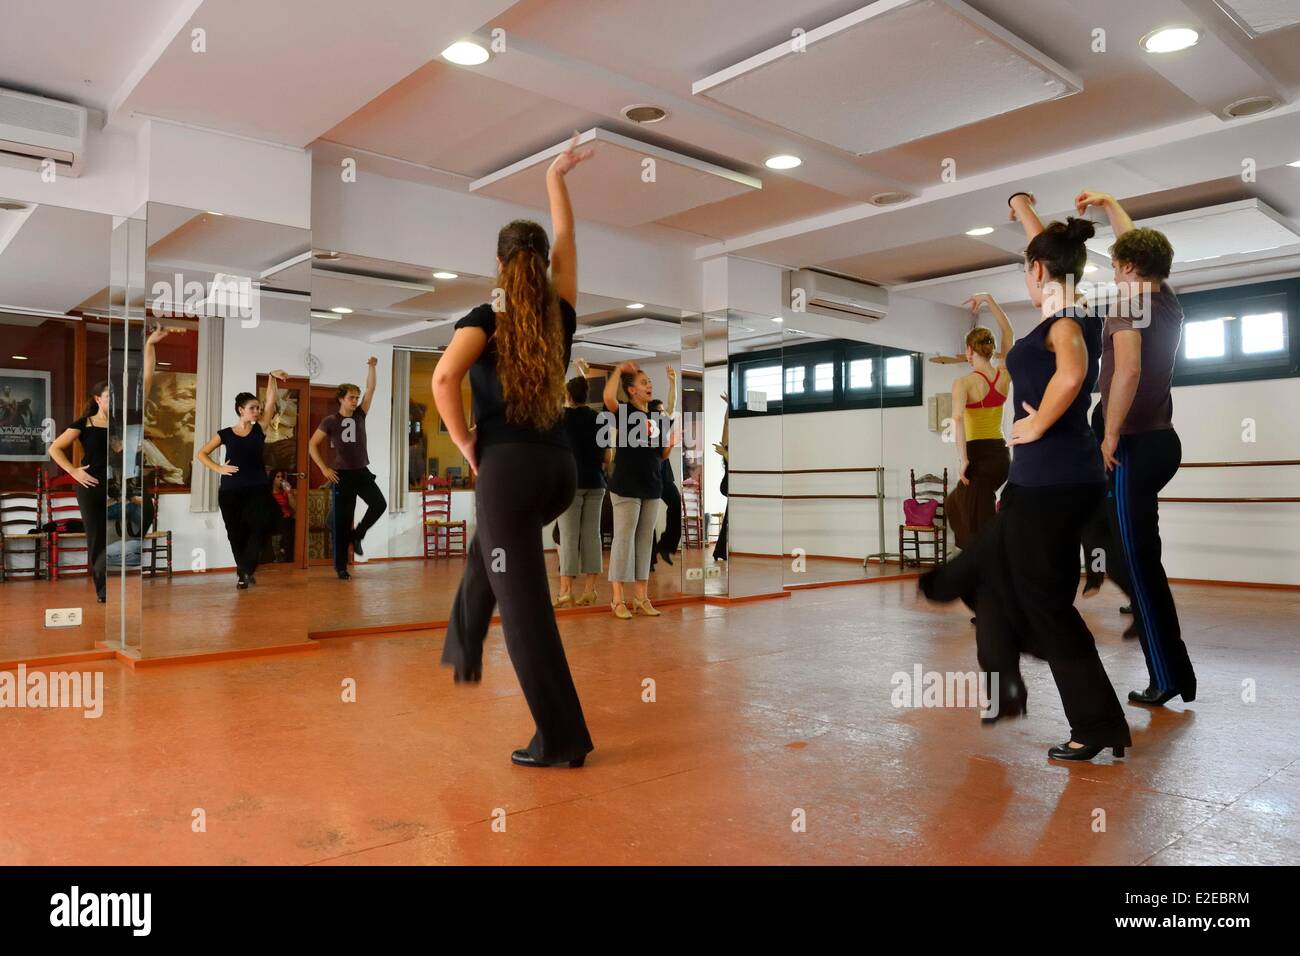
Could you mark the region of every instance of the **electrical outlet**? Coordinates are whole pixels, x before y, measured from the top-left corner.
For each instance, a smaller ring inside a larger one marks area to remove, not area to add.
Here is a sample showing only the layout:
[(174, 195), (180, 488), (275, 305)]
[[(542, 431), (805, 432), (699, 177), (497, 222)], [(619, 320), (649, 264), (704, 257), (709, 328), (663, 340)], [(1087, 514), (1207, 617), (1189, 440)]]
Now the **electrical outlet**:
[(703, 576), (703, 568), (686, 568), (686, 580), (702, 580)]
[(82, 623), (82, 608), (51, 608), (45, 610), (45, 627), (50, 628), (79, 627)]
[(705, 576), (709, 578), (717, 578), (721, 576), (721, 567), (714, 565), (705, 569)]

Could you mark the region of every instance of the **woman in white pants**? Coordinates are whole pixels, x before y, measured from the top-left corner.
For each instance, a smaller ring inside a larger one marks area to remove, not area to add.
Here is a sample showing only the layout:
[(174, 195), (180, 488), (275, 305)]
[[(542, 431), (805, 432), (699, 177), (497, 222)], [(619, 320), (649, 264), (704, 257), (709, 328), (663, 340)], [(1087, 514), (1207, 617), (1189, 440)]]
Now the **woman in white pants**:
[[(573, 501), (559, 518), (559, 545), (560, 589), (554, 604), (556, 608), (592, 605), (596, 600), (595, 578), (603, 569), (603, 555), (600, 526), (605, 489), (605, 480), (602, 465), (606, 450), (599, 445), (599, 425), (597, 413), (588, 406), (588, 381), (584, 374), (566, 382), (566, 405), (563, 422), (577, 467), (577, 485)], [(583, 575), (583, 586), (575, 597), (573, 591), (575, 578)]]
[[(633, 615), (625, 599), (625, 584), (634, 584), (632, 607), (636, 613), (657, 617), (660, 613), (649, 601), (647, 591), (654, 528), (662, 503), (661, 461), (670, 455), (676, 436), (666, 417), (655, 415), (648, 408), (653, 395), (653, 386), (648, 376), (629, 360), (617, 367), (618, 376), (609, 375), (603, 398), (607, 414), (602, 436), (613, 436), (617, 448), (613, 474), (609, 482), (614, 524), (614, 538), (611, 550), (609, 573), (613, 594), (611, 609), (619, 619), (630, 619)], [(629, 398), (627, 402), (618, 402), (617, 391), (620, 383)]]

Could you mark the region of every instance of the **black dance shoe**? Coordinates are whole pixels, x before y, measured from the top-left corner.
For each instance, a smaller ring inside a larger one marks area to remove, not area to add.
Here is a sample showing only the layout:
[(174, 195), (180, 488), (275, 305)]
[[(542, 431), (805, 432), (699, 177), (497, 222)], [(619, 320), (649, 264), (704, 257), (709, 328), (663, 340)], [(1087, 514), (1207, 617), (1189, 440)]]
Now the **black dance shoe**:
[(1175, 697), (1182, 696), (1184, 702), (1190, 703), (1195, 700), (1196, 692), (1195, 685), (1187, 690), (1172, 689), (1163, 691), (1151, 685), (1143, 691), (1131, 691), (1128, 695), (1129, 701), (1147, 706), (1162, 706)]
[(106, 591), (96, 591), (96, 599), (97, 603), (104, 604), (106, 603)]
[(660, 557), (671, 567), (674, 563), (671, 558), (671, 553), (666, 549), (660, 552)]
[(1082, 596), (1087, 597), (1098, 592), (1105, 580), (1105, 575), (1099, 572), (1088, 571), (1086, 575), (1082, 590)]
[[(1071, 747), (1069, 742), (1050, 748), (1047, 755), (1052, 759), (1076, 761), (1090, 761), (1107, 748), (1103, 746), (1093, 746)], [(1118, 745), (1111, 748), (1115, 758), (1123, 758), (1125, 755), (1126, 745)]]
[(994, 716), (981, 716), (981, 723), (987, 726), (991, 725), (1004, 718), (1027, 717), (1027, 689), (1023, 681), (1017, 678), (1005, 682), (1005, 686), (1000, 687), (998, 710)]
[(246, 580), (249, 586), (256, 586), (257, 583), (255, 578), (255, 574), (250, 572), (251, 573), (246, 574)]
[(243, 590), (247, 589), (249, 585), (248, 578), (243, 572), (238, 572), (237, 589)]
[(364, 556), (364, 552), (361, 544), (362, 540), (362, 536), (354, 532), (351, 536), (352, 551), (359, 556)]
[(525, 749), (520, 749), (513, 752), (511, 759), (515, 765), (530, 767), (559, 767), (580, 768), (585, 764), (585, 755), (568, 761), (548, 762), (542, 761), (534, 757)]
[(337, 573), (339, 580), (351, 580), (351, 576), (349, 572), (345, 570), (339, 571)]
[(453, 671), (454, 683), (477, 683), (481, 682), (481, 663), (465, 667), (454, 666)]

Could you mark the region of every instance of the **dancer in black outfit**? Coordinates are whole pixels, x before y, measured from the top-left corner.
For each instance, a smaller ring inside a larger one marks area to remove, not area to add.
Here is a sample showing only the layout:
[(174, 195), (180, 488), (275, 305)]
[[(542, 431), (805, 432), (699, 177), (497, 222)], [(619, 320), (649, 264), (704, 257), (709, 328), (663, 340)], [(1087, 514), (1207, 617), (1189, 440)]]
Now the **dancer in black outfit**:
[(1131, 741), (1124, 714), (1100, 660), (1092, 634), (1074, 606), (1082, 531), (1104, 493), (1105, 472), (1086, 416), (1101, 354), (1101, 320), (1076, 303), (1074, 289), (1086, 263), (1085, 241), (1095, 233), (1091, 222), (1074, 219), (1042, 228), (1028, 194), (1016, 194), (1010, 204), (1030, 240), (1026, 253), (1026, 284), (1032, 301), (1041, 308), (1042, 322), (1012, 347), (1006, 362), (1015, 383), (1015, 421), (1010, 444), (1016, 449), (999, 515), (968, 551), (922, 578), (922, 592), (934, 600), (964, 599), (976, 612), (978, 653), (982, 671), (999, 677), (999, 717), (1025, 713), (1025, 688), (1019, 672), (1019, 654), (1024, 651), (1048, 660), (1071, 728), (1071, 741), (1049, 749), (1049, 758), (1088, 761), (1109, 746), (1119, 758)]
[[(365, 392), (352, 383), (341, 384), (336, 391), (338, 411), (322, 420), (309, 443), (309, 454), (333, 487), (332, 510), (332, 531), (334, 566), (339, 579), (348, 580), (351, 576), (347, 569), (349, 544), (356, 555), (363, 556), (362, 541), (366, 533), (384, 514), (387, 503), (369, 467), (365, 422), (375, 393), (377, 357), (368, 358)], [(355, 507), (358, 497), (366, 503), (367, 509), (360, 523), (353, 527)], [(323, 449), (327, 441), (331, 449), (332, 463), (325, 462)]]
[[(284, 370), (275, 370), (268, 375), (265, 403), (259, 403), (255, 395), (248, 392), (239, 393), (234, 402), (239, 421), (234, 426), (222, 428), (197, 451), (196, 459), (209, 470), (221, 476), (218, 494), (218, 502), (237, 569), (237, 588), (243, 590), (256, 584), (255, 574), (265, 538), (274, 527), (278, 513), (264, 461), (265, 431), (274, 416), (277, 399), (276, 381), (287, 378)], [(225, 447), (224, 464), (217, 465), (210, 456), (219, 445)]]
[[(49, 449), (50, 458), (77, 482), (76, 496), (86, 535), (87, 561), (99, 604), (106, 602), (106, 495), (110, 390), (107, 382), (98, 382), (92, 388), (82, 416), (59, 435)], [(67, 455), (77, 440), (82, 446), (82, 466), (74, 467)]]
[[(661, 464), (662, 500), (665, 506), (666, 523), (663, 535), (656, 535), (652, 545), (651, 568), (655, 569), (659, 557), (672, 566), (672, 556), (680, 545), (682, 526), (682, 499), (676, 481), (670, 457), (664, 457)], [(660, 399), (654, 399), (650, 405), (651, 410), (666, 417), (665, 421), (671, 421), (674, 414), (676, 395), (676, 370), (671, 365), (665, 370), (669, 381), (669, 400), (666, 407)]]
[[(439, 414), (476, 476), (476, 528), (449, 622), (441, 661), (453, 666), (456, 681), (479, 681), (483, 646), (495, 605), (499, 607), (507, 649), (537, 729), (529, 745), (512, 753), (512, 762), (522, 766), (581, 766), (593, 747), (566, 659), (550, 595), (541, 531), (570, 505), (577, 485), (576, 464), (566, 439), (562, 415), (564, 379), (576, 325), (576, 251), (573, 216), (564, 177), (592, 151), (577, 152), (572, 144), (554, 160), (546, 175), (555, 244), (538, 223), (516, 220), (499, 231), (497, 287), (505, 292), (500, 312), (482, 304), (461, 320), (432, 377), (432, 387)], [(476, 428), (466, 428), (460, 388), (467, 373), (470, 377)]]

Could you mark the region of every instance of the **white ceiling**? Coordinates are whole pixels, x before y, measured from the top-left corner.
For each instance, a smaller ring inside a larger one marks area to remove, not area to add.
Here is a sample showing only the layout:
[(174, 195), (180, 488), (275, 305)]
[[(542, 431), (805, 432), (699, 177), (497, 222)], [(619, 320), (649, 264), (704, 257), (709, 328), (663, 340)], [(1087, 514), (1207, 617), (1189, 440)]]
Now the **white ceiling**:
[[(108, 285), (110, 274), (110, 241), (112, 217), (47, 205), (38, 205), (28, 211), (25, 219), (0, 252), (0, 312), (6, 308), (63, 314), (75, 309), (96, 295)], [(20, 216), (24, 214), (0, 211), (0, 236), (4, 231), (6, 218)]]

